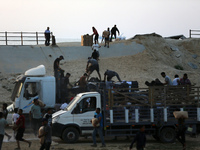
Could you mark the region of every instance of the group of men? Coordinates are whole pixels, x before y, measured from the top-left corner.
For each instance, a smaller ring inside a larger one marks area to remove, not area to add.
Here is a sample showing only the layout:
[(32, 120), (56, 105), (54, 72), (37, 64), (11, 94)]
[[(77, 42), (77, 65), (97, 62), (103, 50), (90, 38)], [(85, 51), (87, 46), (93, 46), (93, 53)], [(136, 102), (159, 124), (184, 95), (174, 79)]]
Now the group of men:
[[(110, 28), (107, 28), (107, 30), (103, 31), (102, 36), (102, 43), (104, 39), (105, 40), (105, 44), (104, 47), (108, 46), (106, 47), (109, 48), (109, 42), (113, 42), (112, 41), (114, 35), (114, 39), (116, 39), (117, 31), (119, 36), (120, 34), (120, 33), (116, 25), (114, 25), (114, 28), (113, 26), (110, 32)], [(98, 32), (95, 27), (92, 27), (93, 32), (92, 37), (93, 35), (95, 36), (94, 39), (94, 43), (98, 43), (96, 44), (100, 43), (98, 41), (99, 36)]]
[(189, 79), (188, 78), (187, 74), (185, 73), (181, 79), (179, 77), (177, 74), (175, 75), (173, 81), (170, 79), (171, 78), (164, 73), (166, 72), (162, 72), (161, 75), (164, 79), (165, 77), (165, 83), (164, 81), (163, 85), (175, 86), (180, 85), (191, 85), (191, 83)]

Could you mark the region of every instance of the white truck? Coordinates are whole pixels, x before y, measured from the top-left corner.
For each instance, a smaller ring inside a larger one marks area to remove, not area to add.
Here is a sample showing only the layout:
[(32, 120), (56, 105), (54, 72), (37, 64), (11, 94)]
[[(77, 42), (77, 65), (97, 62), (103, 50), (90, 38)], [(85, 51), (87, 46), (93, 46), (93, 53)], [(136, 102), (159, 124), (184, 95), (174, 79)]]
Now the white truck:
[(67, 143), (73, 143), (77, 141), (80, 136), (85, 136), (92, 135), (93, 128), (90, 120), (94, 117), (95, 109), (99, 107), (103, 116), (103, 120), (104, 128), (103, 132), (105, 136), (133, 136), (139, 129), (141, 125), (145, 125), (147, 133), (152, 135), (156, 140), (160, 140), (163, 142), (174, 142), (176, 135), (177, 121), (173, 115), (173, 112), (177, 110), (183, 111), (183, 110), (188, 112), (189, 118), (185, 120), (186, 125), (193, 129), (189, 131), (192, 135), (200, 132), (200, 99), (199, 95), (200, 87), (189, 87), (189, 91), (187, 87), (167, 87), (164, 86), (160, 87), (151, 87), (147, 89), (134, 89), (116, 88), (109, 90), (103, 88), (96, 92), (87, 92), (78, 94), (65, 109), (57, 112), (53, 114), (53, 118), (52, 135), (59, 137)]
[(43, 103), (47, 106), (45, 107), (50, 107), (54, 108), (56, 103), (56, 94), (55, 77), (51, 76), (45, 76), (46, 73), (45, 66), (41, 65), (37, 67), (26, 71), (24, 75), (18, 76), (15, 82), (15, 85), (11, 98), (13, 102), (13, 108), (17, 108), (22, 109), (24, 114), (28, 114), (33, 103), (32, 104), (33, 99), (38, 98), (43, 101)]

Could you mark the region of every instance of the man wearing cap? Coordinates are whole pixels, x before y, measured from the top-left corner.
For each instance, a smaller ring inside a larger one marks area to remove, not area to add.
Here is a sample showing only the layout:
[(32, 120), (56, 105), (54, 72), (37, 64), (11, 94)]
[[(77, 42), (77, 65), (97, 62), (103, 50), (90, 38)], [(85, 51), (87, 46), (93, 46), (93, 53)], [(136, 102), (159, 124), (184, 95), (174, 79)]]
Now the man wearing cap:
[(34, 104), (31, 108), (30, 112), (29, 113), (29, 119), (31, 120), (32, 124), (32, 126), (35, 136), (37, 135), (37, 132), (41, 124), (41, 120), (42, 118), (41, 113), (42, 115), (41, 111), (41, 107), (39, 106), (39, 102), (37, 97), (35, 100), (34, 98)]
[(43, 134), (39, 135), (38, 138), (40, 138), (44, 137), (44, 142), (40, 144), (42, 144), (40, 148), (40, 150), (45, 150), (43, 149), (48, 150), (49, 150), (51, 145), (52, 140), (51, 136), (52, 136), (51, 126), (48, 124), (48, 120), (45, 118), (42, 119), (42, 125), (45, 127), (43, 128), (44, 130)]
[(64, 58), (61, 54), (61, 56), (55, 59), (54, 64), (54, 76), (57, 78), (59, 74), (58, 74), (62, 69), (60, 67), (60, 61), (65, 59)]
[(100, 80), (101, 80), (101, 76), (99, 72), (99, 65), (97, 60), (93, 59), (90, 57), (88, 57), (88, 63), (87, 61), (86, 71), (88, 74), (87, 81), (89, 79), (90, 73), (91, 75), (93, 71), (96, 70)]

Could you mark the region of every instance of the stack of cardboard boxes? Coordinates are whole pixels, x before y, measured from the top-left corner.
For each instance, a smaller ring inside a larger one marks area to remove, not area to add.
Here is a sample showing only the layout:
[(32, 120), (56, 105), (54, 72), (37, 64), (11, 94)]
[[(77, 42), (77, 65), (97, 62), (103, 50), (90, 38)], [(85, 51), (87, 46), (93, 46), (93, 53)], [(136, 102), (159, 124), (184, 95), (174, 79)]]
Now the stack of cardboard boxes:
[(81, 46), (92, 46), (93, 42), (93, 36), (91, 36), (87, 34), (86, 35), (82, 35), (81, 38)]

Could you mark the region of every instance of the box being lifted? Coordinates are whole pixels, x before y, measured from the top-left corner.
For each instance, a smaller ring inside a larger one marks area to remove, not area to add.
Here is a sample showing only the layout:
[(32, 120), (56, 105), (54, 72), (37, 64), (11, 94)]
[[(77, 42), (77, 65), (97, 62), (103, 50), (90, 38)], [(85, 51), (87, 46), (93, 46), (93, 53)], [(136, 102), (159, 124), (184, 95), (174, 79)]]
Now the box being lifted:
[(93, 42), (93, 36), (91, 36), (87, 34), (86, 35), (82, 35), (81, 38), (81, 46), (92, 46)]

